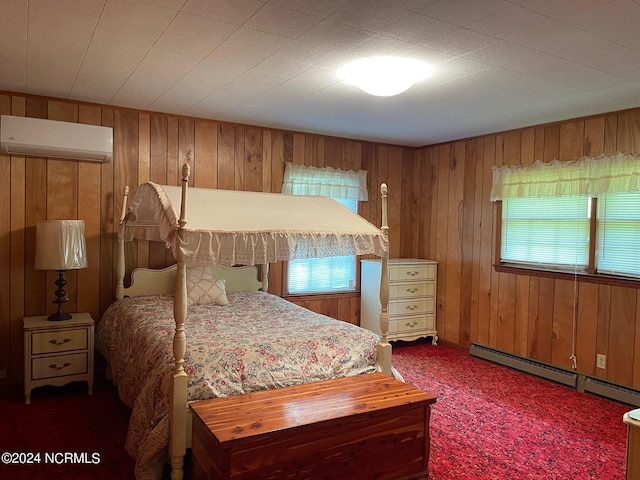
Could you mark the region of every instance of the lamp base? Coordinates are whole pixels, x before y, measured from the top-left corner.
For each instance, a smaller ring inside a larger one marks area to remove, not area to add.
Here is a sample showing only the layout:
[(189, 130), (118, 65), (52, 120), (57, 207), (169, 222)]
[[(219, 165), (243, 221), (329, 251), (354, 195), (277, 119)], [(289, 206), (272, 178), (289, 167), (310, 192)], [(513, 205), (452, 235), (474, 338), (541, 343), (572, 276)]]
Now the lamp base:
[(72, 318), (71, 314), (65, 313), (63, 311), (63, 304), (68, 301), (67, 294), (66, 290), (64, 288), (67, 283), (64, 277), (64, 271), (59, 269), (58, 273), (58, 277), (55, 283), (58, 288), (55, 293), (57, 299), (51, 302), (58, 305), (57, 312), (49, 316), (48, 319), (50, 321), (59, 321), (68, 320)]
[(48, 321), (57, 321), (70, 320), (72, 317), (72, 315), (68, 313), (65, 313), (59, 310), (59, 311), (53, 314), (48, 317)]

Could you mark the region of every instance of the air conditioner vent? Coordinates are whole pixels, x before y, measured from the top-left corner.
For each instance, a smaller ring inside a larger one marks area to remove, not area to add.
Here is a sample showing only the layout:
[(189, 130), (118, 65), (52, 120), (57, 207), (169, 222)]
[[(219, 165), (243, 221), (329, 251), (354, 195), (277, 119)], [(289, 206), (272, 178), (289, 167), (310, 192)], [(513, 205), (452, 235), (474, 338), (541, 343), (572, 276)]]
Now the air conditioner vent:
[(111, 161), (113, 154), (113, 135), (112, 128), (106, 127), (25, 117), (2, 115), (0, 119), (0, 153), (6, 155), (14, 155), (31, 156), (102, 162)]

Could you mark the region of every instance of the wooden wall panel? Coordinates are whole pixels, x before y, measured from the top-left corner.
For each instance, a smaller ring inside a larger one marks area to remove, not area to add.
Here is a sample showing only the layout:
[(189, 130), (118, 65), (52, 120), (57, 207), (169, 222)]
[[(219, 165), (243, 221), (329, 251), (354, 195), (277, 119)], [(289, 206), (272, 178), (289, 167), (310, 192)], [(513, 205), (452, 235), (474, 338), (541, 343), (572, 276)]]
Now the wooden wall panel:
[(524, 357), (528, 356), (528, 347), (529, 331), (528, 326), (529, 318), (530, 278), (526, 275), (517, 275), (516, 278), (514, 332), (514, 346), (513, 353), (520, 356)]
[[(99, 296), (92, 294), (99, 291), (100, 281), (100, 221), (101, 199), (100, 195), (101, 189), (101, 165), (96, 163), (82, 162), (78, 164), (79, 193), (78, 198), (78, 218), (84, 220), (87, 251), (87, 257), (88, 267), (78, 271), (78, 281), (77, 310), (83, 312), (89, 312), (93, 318), (99, 318), (100, 313)], [(101, 112), (100, 107), (80, 105), (79, 112), (79, 122), (94, 125), (101, 125)]]
[[(406, 225), (408, 228), (409, 235), (402, 235), (401, 240), (400, 251), (412, 252), (412, 238), (417, 238), (417, 228), (420, 224), (413, 221), (413, 215), (416, 210), (413, 206), (414, 204), (414, 194), (413, 183), (415, 165), (414, 164), (413, 152), (402, 150), (403, 156), (401, 160), (401, 187), (400, 210), (399, 221), (397, 225), (398, 231), (401, 225)], [(410, 254), (407, 256), (414, 256)]]
[(590, 283), (581, 283), (579, 286), (577, 320), (577, 333), (576, 356), (577, 364), (581, 372), (587, 375), (594, 376), (596, 367), (596, 348), (598, 309), (598, 285)]
[[(115, 233), (119, 225), (119, 216), (116, 221), (114, 209), (115, 196), (122, 195), (122, 191), (116, 190), (114, 186), (114, 162), (109, 162), (101, 165), (100, 245), (100, 310), (101, 314), (112, 303), (115, 296), (115, 259), (114, 250)], [(106, 108), (102, 108), (102, 126), (114, 127), (114, 110)]]
[(634, 357), (634, 347), (636, 328), (636, 310), (637, 294), (636, 289), (614, 286), (611, 289), (611, 300), (609, 340), (607, 358), (607, 380), (624, 385), (631, 385), (633, 380), (633, 362), (629, 360)]
[[(445, 280), (445, 291), (452, 291), (462, 288), (462, 267), (463, 257), (462, 253), (463, 219), (463, 205), (465, 177), (466, 142), (455, 142), (449, 154), (449, 183), (447, 204), (448, 208), (448, 222), (445, 253), (446, 257), (456, 260), (447, 262)], [(453, 297), (445, 302), (444, 315), (444, 333), (445, 337), (455, 339), (457, 344), (460, 333), (461, 303)]]
[(492, 265), (493, 240), (493, 225), (494, 209), (493, 204), (489, 202), (492, 179), (492, 168), (494, 164), (496, 143), (493, 135), (482, 140), (483, 146), (482, 201), (475, 206), (481, 210), (480, 225), (480, 248), (478, 256), (478, 293), (476, 338), (472, 337), (471, 342), (476, 341), (484, 345), (490, 345), (491, 280), (493, 271)]
[(447, 257), (448, 223), (449, 207), (448, 203), (449, 199), (449, 187), (450, 159), (451, 145), (445, 145), (437, 147), (434, 153), (434, 158), (438, 165), (437, 178), (437, 203), (438, 207), (436, 211), (435, 242), (434, 258), (438, 263), (437, 278), (436, 315), (437, 331), (445, 338), (447, 320), (446, 316), (447, 294), (447, 272), (449, 263)]
[(462, 257), (460, 276), (461, 284), (460, 291), (461, 299), (459, 308), (460, 312), (459, 338), (457, 343), (469, 345), (471, 337), (471, 307), (473, 264), (474, 248), (462, 249), (463, 245), (473, 245), (474, 227), (475, 175), (476, 147), (477, 143), (474, 139), (465, 143), (464, 175), (462, 195), (461, 216), (461, 259)]
[[(21, 201), (11, 201), (11, 259), (10, 318), (12, 324), (19, 323), (24, 316), (25, 293), (24, 288), (24, 262), (26, 254), (25, 247), (25, 204), (24, 200), (25, 194), (25, 157), (19, 157), (11, 160), (11, 186), (18, 194)], [(22, 338), (21, 332), (14, 328), (11, 332), (11, 346), (19, 345)], [(23, 358), (19, 348), (11, 347), (11, 363), (16, 364)]]
[[(12, 327), (17, 322), (11, 318), (11, 272), (12, 268), (11, 255), (11, 239), (12, 235), (11, 214), (11, 161), (9, 156), (0, 155), (0, 293), (0, 339), (0, 368), (5, 370), (5, 375), (10, 375), (9, 365), (11, 365), (11, 348), (12, 344), (11, 335)], [(0, 95), (0, 114), (5, 115), (11, 114), (11, 97), (7, 95)]]
[(402, 196), (402, 173), (403, 149), (396, 147), (388, 147), (388, 166), (386, 178), (386, 182), (389, 190), (388, 199), (388, 211), (393, 213), (388, 215), (389, 229), (389, 253), (391, 257), (401, 257), (406, 255), (401, 254), (403, 245), (401, 241)]
[(498, 294), (496, 332), (496, 342), (495, 347), (500, 350), (513, 352), (515, 349), (515, 327), (516, 305), (516, 275), (508, 273), (501, 273), (498, 278)]
[(573, 353), (573, 336), (574, 305), (577, 305), (577, 283), (573, 281), (556, 279), (554, 282), (554, 294), (552, 330), (551, 351), (551, 363), (562, 368), (571, 369), (571, 357)]
[[(488, 327), (489, 337), (489, 345), (493, 347), (497, 346), (498, 339), (499, 317), (499, 302), (491, 301), (489, 307)], [(499, 167), (504, 166), (504, 134), (499, 134), (495, 136), (495, 149), (494, 166)], [(495, 258), (495, 244), (499, 241), (496, 237), (496, 231), (494, 227), (497, 210), (491, 205), (491, 240), (490, 244), (491, 250), (491, 265), (500, 259)], [(500, 273), (494, 271), (491, 276), (489, 295), (491, 300), (499, 295)], [(489, 167), (485, 162), (485, 168)]]

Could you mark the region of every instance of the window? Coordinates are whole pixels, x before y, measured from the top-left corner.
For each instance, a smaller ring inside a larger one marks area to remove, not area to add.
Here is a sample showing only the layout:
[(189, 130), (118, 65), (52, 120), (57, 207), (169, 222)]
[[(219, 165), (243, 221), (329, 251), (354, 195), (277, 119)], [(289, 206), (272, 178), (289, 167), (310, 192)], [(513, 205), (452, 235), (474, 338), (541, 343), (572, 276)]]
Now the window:
[(640, 193), (628, 193), (626, 194), (609, 194), (601, 196), (598, 203), (597, 260), (598, 271), (602, 273), (625, 275), (631, 275), (640, 277)]
[(584, 196), (570, 196), (566, 197), (518, 198), (508, 198), (503, 201), (502, 240), (501, 257), (502, 261), (535, 265), (557, 265), (587, 268), (588, 263), (589, 217), (589, 198)]
[[(321, 195), (330, 197), (340, 202), (352, 211), (357, 212), (358, 200), (367, 200), (366, 177), (366, 171), (345, 171), (328, 167), (323, 168), (309, 167), (287, 163), (285, 173), (282, 193), (298, 195)], [(291, 294), (309, 294), (352, 291), (356, 290), (356, 278), (357, 260), (354, 255), (346, 256), (304, 259), (292, 260), (288, 262), (287, 273), (287, 291)]]
[(527, 167), (504, 167), (495, 169), (491, 200), (502, 200), (500, 230), (499, 261), (505, 263), (543, 269), (575, 271), (640, 278), (640, 156), (619, 154), (595, 159), (586, 158), (575, 162), (536, 163)]

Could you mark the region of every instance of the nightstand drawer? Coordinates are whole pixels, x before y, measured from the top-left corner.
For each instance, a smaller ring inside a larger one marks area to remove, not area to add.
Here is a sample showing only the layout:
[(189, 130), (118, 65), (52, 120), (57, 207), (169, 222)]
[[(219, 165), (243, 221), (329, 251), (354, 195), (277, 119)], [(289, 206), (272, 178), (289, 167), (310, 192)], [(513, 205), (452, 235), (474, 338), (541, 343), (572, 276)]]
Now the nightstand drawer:
[(36, 355), (38, 354), (64, 352), (64, 351), (81, 350), (86, 349), (88, 344), (87, 334), (88, 330), (86, 327), (81, 329), (64, 330), (33, 333), (32, 342), (32, 354)]
[(88, 371), (88, 361), (87, 353), (79, 353), (81, 354), (62, 355), (37, 358), (32, 359), (32, 380), (37, 380), (47, 378), (84, 374)]
[(391, 299), (399, 298), (426, 297), (435, 297), (435, 282), (417, 282), (415, 283), (395, 283), (389, 285), (389, 295)]

